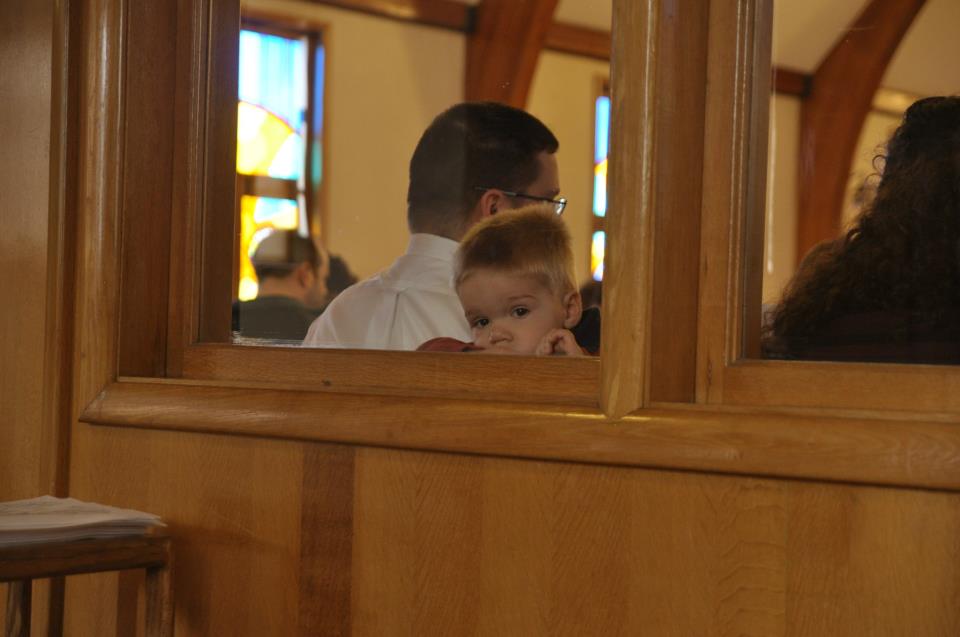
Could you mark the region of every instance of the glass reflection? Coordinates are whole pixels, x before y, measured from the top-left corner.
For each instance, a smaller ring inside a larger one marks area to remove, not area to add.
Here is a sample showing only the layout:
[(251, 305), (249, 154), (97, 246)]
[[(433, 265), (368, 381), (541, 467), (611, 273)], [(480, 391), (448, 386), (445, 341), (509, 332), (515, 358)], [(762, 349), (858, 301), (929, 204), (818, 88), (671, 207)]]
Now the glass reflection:
[[(263, 288), (253, 261), (260, 244), (270, 233), (288, 230), (314, 242), (326, 263), (345, 265), (351, 280), (383, 279), (409, 253), (419, 228), (405, 215), (411, 154), (433, 118), (463, 99), (470, 37), (461, 30), (430, 27), (369, 12), (334, 9), (315, 3), (252, 1), (244, 3), (240, 55), (237, 228), (234, 297), (238, 304), (255, 300)], [(476, 183), (504, 194), (497, 208), (502, 211), (531, 201), (506, 202), (508, 191), (569, 200), (561, 219), (569, 232), (577, 285), (602, 276), (606, 159), (609, 131), (609, 62), (542, 50), (523, 109), (555, 134), (563, 150), (552, 155), (546, 172), (531, 173), (525, 183)], [(378, 332), (376, 312), (356, 307), (339, 324), (336, 338), (307, 341), (314, 346), (414, 350), (425, 335), (413, 329), (406, 340), (342, 338), (351, 328), (364, 326), (366, 333)], [(586, 4), (560, 0), (554, 19), (597, 29), (609, 29), (610, 1)], [(344, 303), (332, 300), (344, 287), (328, 282), (329, 294), (317, 310), (332, 317)], [(418, 322), (429, 326), (447, 311), (419, 311)], [(463, 307), (456, 307), (457, 322), (466, 326)], [(459, 236), (437, 231), (454, 245)], [(538, 171), (544, 161), (539, 152), (534, 154)], [(471, 338), (469, 331), (457, 331), (457, 337)], [(445, 180), (438, 167), (433, 180)], [(455, 292), (446, 284), (447, 297)]]
[[(895, 142), (912, 131), (903, 117), (907, 107), (928, 95), (952, 94), (960, 85), (960, 71), (938, 62), (960, 52), (960, 48), (945, 24), (960, 21), (960, 6), (948, 0), (930, 0), (917, 12), (852, 0), (840, 3), (775, 3), (773, 61), (778, 80), (794, 76), (794, 91), (782, 82), (772, 98), (762, 281), (764, 355), (778, 358), (899, 362), (960, 362), (954, 316), (960, 303), (946, 300), (941, 292), (953, 286), (957, 256), (949, 255), (950, 267), (931, 267), (931, 262), (944, 262), (938, 244), (952, 233), (950, 219), (957, 211), (957, 201), (943, 196), (960, 175), (931, 167), (958, 152), (943, 146), (912, 147), (905, 161), (925, 169), (905, 172), (895, 168), (903, 160)], [(853, 117), (841, 93), (858, 91), (866, 74), (876, 72), (881, 79), (862, 118)], [(889, 60), (879, 52), (874, 60), (854, 62), (844, 54), (853, 47), (879, 50), (878, 37), (894, 52)], [(830, 158), (823, 155), (817, 129), (850, 119), (856, 123), (845, 129), (832, 129)], [(920, 134), (948, 139), (960, 126), (960, 120)], [(877, 230), (879, 217), (895, 218), (896, 237)], [(893, 203), (883, 193), (891, 189), (910, 194), (907, 202)], [(891, 40), (894, 29), (881, 27), (896, 23), (902, 38)], [(831, 102), (824, 100), (825, 90), (841, 96)], [(868, 262), (851, 265), (868, 254)], [(828, 193), (837, 191), (836, 206)], [(850, 162), (839, 160), (847, 152)], [(850, 143), (834, 143), (841, 137)]]

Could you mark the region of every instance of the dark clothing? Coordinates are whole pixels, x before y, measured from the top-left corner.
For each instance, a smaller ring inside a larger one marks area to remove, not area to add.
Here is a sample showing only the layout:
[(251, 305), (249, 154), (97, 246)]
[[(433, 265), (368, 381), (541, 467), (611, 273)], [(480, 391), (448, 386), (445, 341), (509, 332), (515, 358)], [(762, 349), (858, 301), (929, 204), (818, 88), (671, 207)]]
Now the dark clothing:
[(296, 299), (284, 296), (267, 296), (257, 298), (250, 301), (233, 302), (233, 331), (244, 337), (257, 338), (280, 339), (302, 342), (310, 326), (319, 313), (310, 309)]
[(600, 350), (601, 330), (601, 315), (600, 308), (596, 307), (590, 307), (583, 311), (579, 323), (574, 327), (571, 330), (578, 344), (589, 353), (593, 355), (598, 355)]
[(832, 320), (824, 328), (786, 355), (767, 352), (768, 357), (801, 360), (812, 360), (905, 363), (960, 364), (960, 312), (950, 311), (938, 317), (905, 311), (877, 311), (848, 314)]

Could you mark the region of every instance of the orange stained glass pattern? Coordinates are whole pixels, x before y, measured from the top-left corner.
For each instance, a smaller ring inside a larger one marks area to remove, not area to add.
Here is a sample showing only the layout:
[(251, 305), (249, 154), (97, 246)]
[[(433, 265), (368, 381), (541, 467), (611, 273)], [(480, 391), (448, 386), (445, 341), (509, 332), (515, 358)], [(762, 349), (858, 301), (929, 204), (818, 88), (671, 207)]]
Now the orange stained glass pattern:
[(238, 129), (237, 172), (243, 174), (269, 176), (276, 174), (278, 166), (298, 158), (292, 157), (298, 149), (299, 137), (284, 120), (263, 108), (240, 100), (238, 104)]
[(296, 201), (292, 200), (250, 196), (242, 196), (240, 203), (240, 243), (241, 247), (238, 298), (242, 300), (250, 300), (256, 297), (258, 289), (257, 278), (250, 258), (262, 239), (273, 229), (297, 229), (299, 225), (299, 208)]

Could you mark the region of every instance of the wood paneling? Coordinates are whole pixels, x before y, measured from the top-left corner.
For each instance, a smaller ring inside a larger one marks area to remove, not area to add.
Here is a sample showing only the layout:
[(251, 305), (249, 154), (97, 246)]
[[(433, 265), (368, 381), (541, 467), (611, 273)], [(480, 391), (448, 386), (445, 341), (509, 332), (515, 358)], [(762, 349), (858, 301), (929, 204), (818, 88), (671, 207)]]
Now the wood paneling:
[(358, 455), (356, 519), (365, 521), (355, 535), (354, 605), (357, 634), (478, 634), (829, 635), (953, 634), (960, 626), (959, 581), (950, 578), (960, 529), (960, 504), (955, 495), (599, 467), (365, 450)]
[(755, 343), (759, 335), (759, 303), (746, 313), (746, 300), (758, 292), (761, 272), (756, 266), (757, 256), (763, 245), (756, 233), (762, 226), (763, 199), (769, 100), (770, 49), (766, 44), (771, 36), (769, 4), (752, 0), (739, 0), (735, 3), (712, 3), (710, 10), (711, 32), (708, 54), (706, 107), (707, 113), (704, 143), (703, 188), (697, 350), (697, 379), (696, 400), (700, 403), (722, 403), (726, 372), (743, 354), (747, 340), (746, 331)]
[[(688, 183), (658, 174), (662, 140), (683, 140), (662, 121), (664, 101), (680, 94), (695, 108), (704, 78), (692, 76), (658, 97), (684, 38), (704, 28), (700, 12), (673, 26), (673, 3), (616, 1), (614, 93), (617, 140), (611, 155), (611, 219), (626, 234), (611, 240), (610, 270), (618, 272), (605, 313), (602, 410), (596, 402), (597, 361), (502, 361), (365, 353), (353, 370), (347, 353), (214, 346), (187, 348), (196, 301), (194, 260), (202, 226), (191, 215), (220, 200), (206, 190), (205, 163), (218, 161), (207, 128), (206, 65), (206, 21), (220, 1), (180, 0), (178, 10), (174, 157), (172, 231), (144, 248), (173, 254), (169, 334), (197, 380), (127, 379), (117, 382), (122, 233), (119, 224), (126, 180), (122, 122), (135, 120), (123, 66), (127, 27), (148, 14), (117, 0), (85, 2), (79, 76), (78, 222), (70, 489), (73, 496), (159, 513), (174, 539), (177, 632), (181, 635), (388, 634), (657, 634), (686, 635), (957, 634), (960, 630), (957, 561), (960, 520), (960, 431), (956, 413), (890, 413), (897, 403), (885, 395), (873, 411), (789, 410), (768, 400), (799, 395), (756, 382), (762, 406), (742, 409), (652, 404), (644, 393), (654, 280), (658, 204), (681, 201)], [(753, 0), (711, 3), (707, 77), (700, 303), (700, 398), (721, 404), (742, 382), (711, 378), (749, 365), (728, 366), (739, 339), (728, 331), (740, 300), (741, 218), (751, 191), (753, 119), (758, 16)], [(68, 581), (66, 632), (79, 635), (122, 634), (135, 614), (131, 577), (82, 575)], [(920, 407), (928, 410), (953, 381), (946, 368)], [(787, 366), (791, 374), (812, 374), (825, 367)]]
[[(168, 525), (173, 542), (177, 635), (297, 635), (300, 600), (301, 538), (335, 548), (328, 526), (300, 530), (304, 450), (301, 444), (275, 441), (262, 446), (237, 437), (191, 436), (170, 432), (111, 432), (82, 425), (76, 435), (72, 490), (75, 497), (158, 513)], [(117, 621), (117, 579), (115, 575), (70, 577), (67, 582), (67, 634), (88, 635), (112, 634)]]
[(172, 200), (174, 109), (170, 108), (170, 87), (176, 85), (177, 64), (157, 61), (176, 61), (177, 7), (175, 2), (130, 4), (129, 29), (126, 37), (137, 45), (130, 47), (124, 61), (124, 70), (127, 100), (123, 129), (124, 185), (122, 198), (122, 277), (124, 282), (120, 300), (119, 373), (126, 375), (152, 376), (164, 374), (166, 368), (167, 310), (169, 267), (169, 251), (147, 250), (145, 246), (170, 232)]
[(311, 444), (304, 447), (300, 529), (299, 594), (300, 599), (298, 625), (300, 635), (351, 635), (352, 622), (351, 595), (354, 513), (354, 470), (356, 450), (352, 447)]
[(524, 108), (537, 63), (547, 35), (558, 0), (481, 0), (476, 9), (475, 27), (468, 35), (467, 42), (464, 97), (470, 101), (497, 101), (519, 108)]
[[(190, 379), (218, 379), (262, 387), (264, 382), (278, 387), (341, 393), (368, 393), (378, 395), (472, 397), (479, 400), (574, 404), (589, 406), (597, 404), (600, 360), (592, 356), (572, 359), (513, 357), (506, 359), (483, 356), (464, 357), (447, 353), (378, 352), (354, 350), (292, 350), (288, 348), (240, 347), (209, 344), (189, 348), (184, 355), (183, 377)], [(405, 372), (384, 375), (384, 369), (401, 369)], [(296, 352), (296, 364), (290, 364), (291, 352)]]
[(595, 409), (546, 405), (370, 396), (225, 387), (212, 382), (201, 384), (154, 381), (116, 383), (108, 387), (81, 416), (85, 422), (116, 426), (230, 433), (257, 436), (581, 462), (656, 467), (960, 490), (960, 429), (957, 416), (924, 422), (915, 415), (871, 411), (857, 418), (820, 411), (706, 409), (657, 406), (622, 419), (609, 419)]
[(0, 403), (3, 407), (3, 420), (0, 426), (0, 500), (35, 496), (48, 486), (41, 484), (42, 458), (54, 451), (43, 447), (41, 439), (46, 426), (42, 418), (44, 387), (56, 377), (43, 368), (48, 308), (48, 237), (50, 230), (51, 107), (54, 7), (26, 0), (16, 0), (0, 4), (0, 92), (5, 97), (0, 104), (0, 136), (4, 141), (4, 150), (0, 157), (0, 194), (5, 231), (0, 236), (0, 288), (3, 292), (5, 308), (0, 314)]
[(605, 277), (602, 311), (604, 337), (601, 346), (601, 373), (600, 406), (604, 413), (613, 418), (620, 417), (644, 406), (647, 397), (645, 382), (649, 352), (650, 299), (652, 294), (653, 267), (654, 171), (655, 162), (653, 136), (645, 133), (652, 130), (656, 106), (654, 92), (646, 88), (654, 85), (656, 75), (652, 71), (657, 61), (658, 14), (654, 2), (617, 2), (614, 7), (613, 62), (611, 69), (611, 122), (609, 157), (607, 235), (610, 239), (605, 249), (604, 265)]
[(668, 402), (692, 402), (695, 396), (697, 347), (695, 338), (698, 315), (699, 254), (692, 247), (700, 244), (700, 220), (701, 186), (705, 156), (703, 151), (704, 117), (709, 13), (698, 0), (682, 2), (664, 2), (658, 51), (657, 108), (654, 128), (641, 132), (655, 137), (655, 226), (653, 287), (651, 300), (650, 335), (649, 400)]
[(797, 262), (801, 260), (814, 245), (821, 241), (835, 238), (840, 232), (844, 197), (854, 151), (865, 119), (889, 62), (925, 0), (873, 0), (862, 11), (843, 37), (831, 50), (814, 73), (810, 95), (801, 104), (801, 131), (798, 191), (797, 244)]
[(187, 289), (182, 291), (192, 296), (199, 294), (198, 334), (193, 335), (201, 341), (224, 342), (230, 340), (231, 306), (235, 293), (234, 289), (237, 241), (236, 184), (237, 103), (240, 15), (239, 3), (226, 0), (198, 0), (192, 3), (195, 7), (210, 7), (198, 18), (209, 21), (194, 26), (195, 36), (192, 62), (202, 60), (206, 65), (198, 69), (193, 68), (188, 80), (189, 94), (202, 96), (199, 116), (205, 119), (200, 127), (191, 131), (187, 149), (202, 152), (202, 156), (189, 159), (202, 161), (199, 173), (193, 173), (190, 177), (200, 180), (203, 205), (199, 279), (199, 290)]

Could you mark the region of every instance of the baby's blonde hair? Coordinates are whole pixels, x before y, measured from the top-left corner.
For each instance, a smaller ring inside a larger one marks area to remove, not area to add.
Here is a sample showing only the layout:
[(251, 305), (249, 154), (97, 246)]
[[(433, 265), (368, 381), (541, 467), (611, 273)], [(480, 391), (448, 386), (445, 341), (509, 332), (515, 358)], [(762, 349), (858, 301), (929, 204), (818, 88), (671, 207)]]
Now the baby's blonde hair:
[(539, 204), (499, 212), (472, 227), (463, 238), (457, 252), (455, 271), (455, 285), (457, 289), (476, 270), (491, 270), (535, 277), (555, 295), (561, 296), (576, 289), (576, 279), (570, 235), (563, 220), (556, 214), (553, 205)]

